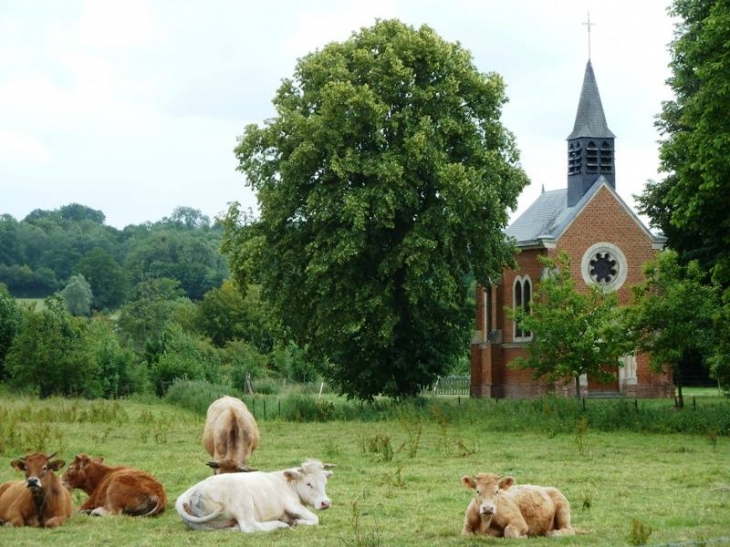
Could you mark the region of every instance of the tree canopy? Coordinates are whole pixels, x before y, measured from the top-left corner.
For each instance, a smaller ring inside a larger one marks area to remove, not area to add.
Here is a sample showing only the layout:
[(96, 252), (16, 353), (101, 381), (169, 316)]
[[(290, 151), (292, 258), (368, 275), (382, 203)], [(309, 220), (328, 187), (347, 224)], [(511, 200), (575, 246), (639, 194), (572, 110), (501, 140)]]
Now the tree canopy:
[(671, 368), (678, 386), (679, 406), (683, 406), (681, 363), (689, 354), (707, 357), (714, 354), (717, 341), (714, 321), (720, 310), (719, 290), (716, 286), (703, 283), (703, 273), (697, 261), (691, 261), (686, 267), (679, 264), (677, 251), (666, 250), (658, 255), (657, 260), (648, 262), (644, 267), (646, 282), (634, 287), (635, 303), (629, 310), (629, 331), (640, 349), (650, 353), (652, 366), (656, 370), (661, 370), (665, 367)]
[(240, 168), (259, 199), (260, 218), (242, 223), (237, 205), (229, 210), (223, 247), (241, 287), (257, 283), (299, 345), (328, 366), (326, 376), (344, 394), (369, 399), (379, 394), (413, 396), (447, 370), (452, 361), (468, 347), (472, 316), (462, 308), (471, 278), (485, 284), (513, 260), (513, 251), (501, 233), (527, 179), (519, 164), (513, 136), (500, 122), (501, 108), (507, 99), (500, 75), (479, 73), (469, 53), (457, 43), (446, 42), (427, 26), (416, 29), (391, 19), (360, 30), (343, 43), (332, 43), (298, 61), (292, 78), (284, 80), (273, 101), (277, 114), (261, 126), (247, 125), (235, 151)]
[(639, 197), (640, 211), (649, 215), (653, 225), (661, 229), (668, 238), (668, 245), (680, 253), (679, 257), (685, 264), (691, 260), (698, 260), (704, 269), (711, 272), (725, 286), (730, 285), (730, 199), (730, 156), (727, 151), (730, 140), (730, 125), (728, 121), (728, 106), (730, 102), (730, 59), (726, 46), (730, 39), (730, 10), (726, 1), (714, 0), (674, 0), (670, 13), (680, 18), (672, 45), (671, 77), (667, 81), (675, 95), (674, 99), (664, 103), (656, 124), (663, 134), (660, 150), (660, 169), (668, 176), (659, 182), (651, 182)]

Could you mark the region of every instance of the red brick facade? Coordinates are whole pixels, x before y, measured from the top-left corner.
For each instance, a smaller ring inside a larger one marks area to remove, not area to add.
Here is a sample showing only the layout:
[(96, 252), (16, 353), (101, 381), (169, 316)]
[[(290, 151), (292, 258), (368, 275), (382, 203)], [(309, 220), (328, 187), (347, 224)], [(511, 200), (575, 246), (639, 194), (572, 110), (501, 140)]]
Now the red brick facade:
[[(572, 263), (572, 272), (580, 287), (588, 288), (581, 270), (584, 256), (594, 244), (605, 243), (616, 246), (625, 257), (625, 279), (617, 291), (621, 304), (629, 303), (632, 296), (630, 287), (643, 281), (643, 265), (657, 254), (658, 246), (655, 239), (607, 184), (602, 184), (587, 200), (555, 240), (522, 246), (521, 252), (517, 257), (518, 266), (516, 270), (506, 270), (497, 284), (486, 291), (482, 287), (477, 288), (476, 330), (471, 347), (471, 396), (499, 398), (508, 397), (527, 397), (552, 392), (567, 396), (575, 396), (575, 384), (561, 385), (549, 385), (534, 381), (530, 371), (512, 369), (508, 365), (515, 357), (528, 355), (529, 341), (515, 340), (514, 324), (506, 315), (505, 308), (513, 308), (514, 288), (516, 278), (529, 281), (533, 288), (539, 281), (543, 267), (537, 257), (546, 254), (552, 255), (564, 249), (569, 255)], [(633, 357), (626, 357), (626, 365), (619, 370), (617, 381), (607, 384), (596, 384), (590, 379), (581, 379), (581, 395), (599, 392), (613, 392), (632, 397), (673, 397), (674, 391), (671, 373), (659, 374), (650, 371), (648, 355), (640, 354)]]

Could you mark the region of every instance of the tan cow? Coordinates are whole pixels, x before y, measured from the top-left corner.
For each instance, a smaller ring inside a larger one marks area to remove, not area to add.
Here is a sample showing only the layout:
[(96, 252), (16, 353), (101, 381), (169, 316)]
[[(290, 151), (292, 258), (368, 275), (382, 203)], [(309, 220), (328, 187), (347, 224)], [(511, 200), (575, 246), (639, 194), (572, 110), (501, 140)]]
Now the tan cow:
[(480, 474), (475, 477), (463, 476), (460, 480), (465, 487), (475, 490), (475, 495), (467, 508), (462, 535), (481, 535), (511, 538), (521, 538), (531, 536), (566, 536), (575, 534), (570, 521), (570, 506), (564, 495), (557, 488), (528, 485), (515, 485), (515, 479), (510, 476), (500, 477), (494, 474)]
[(133, 516), (152, 516), (162, 513), (165, 509), (167, 500), (164, 488), (154, 477), (144, 471), (124, 466), (109, 466), (103, 463), (103, 457), (92, 458), (85, 454), (77, 454), (62, 477), (63, 484), (71, 489), (78, 488), (84, 491), (90, 497), (81, 505), (80, 510), (96, 516), (115, 515), (123, 514)]
[(27, 455), (11, 462), (12, 468), (25, 473), (25, 480), (9, 481), (0, 485), (0, 521), (12, 526), (37, 526), (50, 528), (63, 525), (72, 513), (72, 500), (69, 492), (54, 473), (63, 467), (65, 463), (62, 459), (52, 460), (56, 453), (49, 456), (40, 452)]
[(245, 465), (253, 452), (259, 446), (259, 432), (255, 419), (241, 400), (228, 395), (216, 400), (209, 406), (203, 436), (203, 445), (213, 459), (206, 464), (214, 469), (214, 474), (247, 471), (253, 470)]

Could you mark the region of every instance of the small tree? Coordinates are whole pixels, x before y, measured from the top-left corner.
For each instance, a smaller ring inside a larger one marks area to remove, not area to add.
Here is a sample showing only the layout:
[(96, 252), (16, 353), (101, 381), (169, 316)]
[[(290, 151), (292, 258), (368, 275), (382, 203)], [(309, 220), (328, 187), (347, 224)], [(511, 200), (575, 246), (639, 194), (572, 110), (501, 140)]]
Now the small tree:
[(15, 338), (6, 360), (6, 368), (11, 386), (23, 390), (36, 390), (43, 399), (52, 395), (98, 397), (102, 395), (100, 372), (89, 348), (89, 339), (87, 333), (88, 320), (74, 317), (66, 310), (63, 300), (58, 294), (46, 299), (44, 309), (37, 311), (30, 309), (24, 310), (21, 327)]
[(680, 363), (684, 356), (692, 353), (709, 356), (715, 352), (715, 326), (713, 320), (720, 310), (718, 287), (711, 285), (703, 284), (703, 273), (697, 261), (692, 261), (686, 267), (679, 265), (677, 252), (667, 249), (659, 254), (656, 260), (647, 263), (644, 270), (646, 282), (634, 288), (635, 303), (629, 314), (629, 329), (638, 348), (651, 354), (652, 367), (658, 372), (668, 366), (673, 372), (678, 391), (678, 404), (680, 408), (684, 406)]
[(620, 320), (620, 310), (616, 294), (603, 291), (599, 286), (592, 285), (584, 293), (578, 290), (570, 271), (571, 262), (567, 253), (561, 252), (555, 259), (541, 256), (540, 260), (551, 272), (536, 284), (534, 298), (529, 309), (508, 310), (512, 318), (520, 324), (524, 330), (532, 332), (534, 337), (527, 358), (518, 357), (510, 363), (512, 367), (532, 370), (535, 378), (555, 382), (566, 382), (575, 379), (576, 397), (580, 398), (579, 376), (585, 374), (604, 379), (613, 377), (608, 370), (622, 365), (620, 360), (631, 348)]
[(83, 275), (79, 274), (71, 277), (67, 285), (61, 292), (63, 298), (67, 309), (73, 316), (88, 316), (90, 312), (93, 299), (93, 294), (90, 286)]

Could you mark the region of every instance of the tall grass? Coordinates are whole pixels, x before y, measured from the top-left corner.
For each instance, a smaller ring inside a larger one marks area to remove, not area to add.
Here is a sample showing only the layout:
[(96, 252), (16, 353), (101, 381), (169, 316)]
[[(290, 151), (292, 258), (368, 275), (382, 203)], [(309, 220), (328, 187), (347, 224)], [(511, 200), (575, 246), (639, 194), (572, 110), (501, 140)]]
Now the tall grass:
[(295, 386), (281, 393), (262, 395), (245, 395), (238, 391), (222, 386), (193, 381), (177, 381), (171, 386), (165, 401), (204, 415), (210, 401), (225, 394), (241, 397), (258, 420), (274, 419), (295, 422), (363, 421), (370, 422), (407, 419), (412, 421), (423, 420), (462, 424), (476, 423), (490, 431), (498, 432), (521, 431), (544, 431), (550, 434), (571, 433), (583, 422), (592, 430), (605, 432), (620, 431), (651, 433), (681, 433), (726, 436), (730, 435), (730, 400), (722, 398), (706, 399), (694, 406), (690, 405), (682, 411), (675, 409), (671, 401), (664, 399), (627, 400), (623, 399), (594, 399), (582, 401), (551, 396), (534, 399), (496, 400), (476, 400), (463, 397), (427, 397), (405, 401), (380, 400), (370, 403), (351, 401), (331, 395), (322, 396), (302, 394)]

